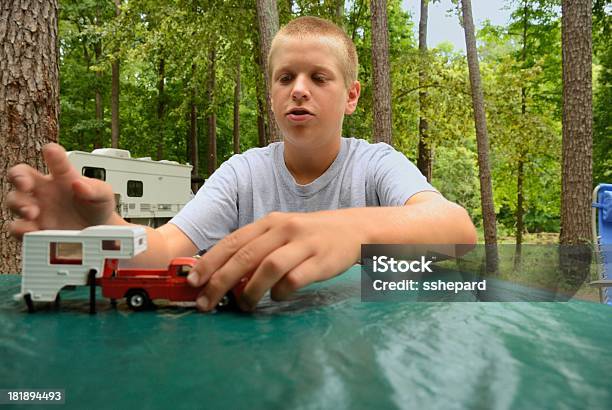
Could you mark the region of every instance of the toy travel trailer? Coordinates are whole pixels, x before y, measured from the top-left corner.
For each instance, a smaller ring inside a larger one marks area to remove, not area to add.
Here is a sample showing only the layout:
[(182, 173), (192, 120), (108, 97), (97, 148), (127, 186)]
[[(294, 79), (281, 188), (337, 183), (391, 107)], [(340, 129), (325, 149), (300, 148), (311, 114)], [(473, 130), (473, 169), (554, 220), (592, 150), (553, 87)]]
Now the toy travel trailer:
[(106, 259), (129, 259), (145, 250), (147, 246), (146, 232), (144, 227), (132, 226), (111, 226), (99, 225), (80, 230), (50, 230), (30, 232), (24, 235), (22, 249), (22, 278), (21, 293), (14, 296), (15, 300), (24, 299), (32, 311), (32, 301), (54, 302), (60, 290), (67, 286), (83, 286), (102, 276)]
[(105, 148), (95, 150), (90, 153), (79, 151), (68, 151), (68, 159), (83, 176), (100, 179), (109, 183), (113, 188), (115, 195), (118, 213), (129, 222), (156, 227), (163, 225), (179, 211), (193, 196), (191, 189), (191, 166), (180, 164), (174, 161), (154, 161), (149, 158), (132, 158), (129, 151), (117, 149)]

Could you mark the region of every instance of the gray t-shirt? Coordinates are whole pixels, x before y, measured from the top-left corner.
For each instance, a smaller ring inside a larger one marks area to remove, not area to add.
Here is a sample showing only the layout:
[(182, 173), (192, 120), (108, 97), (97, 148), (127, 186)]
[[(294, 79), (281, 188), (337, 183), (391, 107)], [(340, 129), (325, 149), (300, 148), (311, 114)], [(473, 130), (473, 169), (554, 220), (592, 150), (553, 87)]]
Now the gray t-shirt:
[(292, 212), (308, 212), (370, 206), (401, 206), (413, 195), (422, 191), (436, 191), (413, 164), (401, 153), (384, 143), (371, 144), (362, 139), (342, 138), (339, 154), (329, 168), (317, 179), (306, 185), (298, 185), (284, 163), (284, 142), (273, 143), (263, 148), (255, 148), (233, 156), (215, 171), (196, 195), (171, 221), (189, 237), (199, 249), (208, 249), (228, 234), (239, 228), (255, 221), (273, 211)]

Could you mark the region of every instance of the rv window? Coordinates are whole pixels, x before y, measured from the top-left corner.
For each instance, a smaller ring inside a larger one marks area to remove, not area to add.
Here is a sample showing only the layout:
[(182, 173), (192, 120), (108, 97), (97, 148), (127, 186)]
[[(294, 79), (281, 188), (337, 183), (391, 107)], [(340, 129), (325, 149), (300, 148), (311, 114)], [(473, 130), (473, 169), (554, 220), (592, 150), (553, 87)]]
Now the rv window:
[(104, 181), (106, 180), (105, 175), (106, 174), (105, 169), (101, 168), (91, 167), (83, 167), (82, 170), (82, 175), (86, 176), (86, 177), (98, 179)]
[(51, 242), (49, 247), (50, 255), (50, 264), (54, 265), (61, 264), (82, 265), (82, 255), (83, 257), (82, 248), (83, 248), (82, 243), (54, 242)]
[(143, 183), (140, 181), (128, 180), (127, 187), (127, 195), (130, 197), (142, 197), (143, 195)]
[(111, 251), (120, 251), (121, 249), (121, 244), (120, 240), (102, 240), (102, 250)]

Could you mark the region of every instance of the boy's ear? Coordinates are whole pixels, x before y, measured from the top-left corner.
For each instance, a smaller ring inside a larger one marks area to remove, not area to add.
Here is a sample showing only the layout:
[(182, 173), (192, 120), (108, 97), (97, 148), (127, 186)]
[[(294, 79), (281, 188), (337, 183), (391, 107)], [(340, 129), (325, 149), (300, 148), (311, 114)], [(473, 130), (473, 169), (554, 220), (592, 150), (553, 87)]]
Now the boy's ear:
[(348, 96), (346, 105), (345, 110), (345, 115), (349, 115), (353, 113), (356, 109), (357, 104), (360, 96), (361, 86), (359, 81), (354, 81), (352, 85), (348, 88)]

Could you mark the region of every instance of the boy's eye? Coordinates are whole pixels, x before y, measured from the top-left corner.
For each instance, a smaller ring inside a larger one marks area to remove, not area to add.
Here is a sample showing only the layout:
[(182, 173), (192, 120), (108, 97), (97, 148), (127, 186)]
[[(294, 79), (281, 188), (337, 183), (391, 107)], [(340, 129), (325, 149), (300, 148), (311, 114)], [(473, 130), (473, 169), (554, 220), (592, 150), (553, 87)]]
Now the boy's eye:
[(326, 78), (324, 76), (320, 75), (315, 75), (312, 77), (315, 82), (317, 82), (322, 83), (326, 81)]
[(291, 76), (288, 74), (284, 74), (279, 77), (279, 81), (282, 83), (289, 83), (287, 82), (291, 81)]

